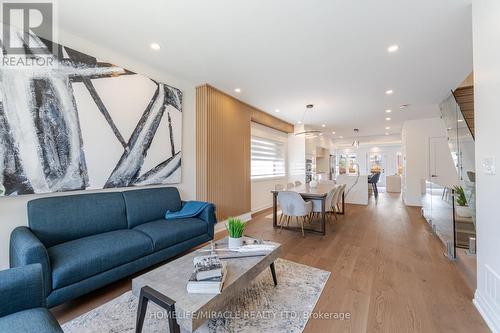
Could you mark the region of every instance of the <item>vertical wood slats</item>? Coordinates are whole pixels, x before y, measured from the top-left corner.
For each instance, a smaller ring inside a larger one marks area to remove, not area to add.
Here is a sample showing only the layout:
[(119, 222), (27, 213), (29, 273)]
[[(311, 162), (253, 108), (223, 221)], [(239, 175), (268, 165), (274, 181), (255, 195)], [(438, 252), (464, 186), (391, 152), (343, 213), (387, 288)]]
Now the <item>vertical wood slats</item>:
[(217, 219), (223, 220), (230, 216), (235, 216), (250, 212), (250, 129), (252, 110), (250, 106), (208, 85), (197, 87), (196, 96), (196, 185), (197, 199), (215, 203), (217, 210)]

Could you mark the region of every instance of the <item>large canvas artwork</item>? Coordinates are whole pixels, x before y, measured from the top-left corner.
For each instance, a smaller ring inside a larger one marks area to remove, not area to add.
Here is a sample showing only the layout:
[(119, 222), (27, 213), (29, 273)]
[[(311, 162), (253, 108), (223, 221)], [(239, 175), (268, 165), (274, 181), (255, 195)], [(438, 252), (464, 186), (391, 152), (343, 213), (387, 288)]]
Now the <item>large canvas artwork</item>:
[[(179, 183), (181, 175), (182, 103), (182, 94), (180, 90), (66, 47), (58, 45), (58, 55), (53, 56), (54, 66), (34, 66), (27, 71), (0, 65), (0, 183), (5, 189), (5, 195), (15, 195), (76, 190)], [(31, 38), (41, 45), (47, 45), (46, 41), (32, 35)]]

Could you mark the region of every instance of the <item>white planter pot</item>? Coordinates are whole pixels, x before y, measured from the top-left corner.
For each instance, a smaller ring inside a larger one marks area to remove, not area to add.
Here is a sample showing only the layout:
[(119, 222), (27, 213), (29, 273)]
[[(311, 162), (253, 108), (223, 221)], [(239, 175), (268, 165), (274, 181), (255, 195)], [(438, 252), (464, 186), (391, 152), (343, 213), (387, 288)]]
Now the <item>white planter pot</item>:
[(237, 238), (228, 237), (228, 247), (229, 249), (233, 249), (241, 247), (243, 242), (243, 237)]
[(465, 218), (469, 218), (473, 216), (472, 215), (468, 206), (458, 206), (458, 204), (455, 208), (455, 213), (456, 211), (457, 216)]

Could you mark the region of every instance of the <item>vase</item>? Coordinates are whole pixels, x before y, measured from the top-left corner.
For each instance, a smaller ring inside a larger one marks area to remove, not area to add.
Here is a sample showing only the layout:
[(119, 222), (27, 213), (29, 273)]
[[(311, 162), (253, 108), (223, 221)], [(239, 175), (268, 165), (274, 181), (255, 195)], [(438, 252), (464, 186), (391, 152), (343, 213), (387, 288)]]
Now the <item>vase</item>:
[(455, 208), (456, 215), (460, 217), (467, 218), (473, 217), (472, 216), (470, 210), (468, 206), (461, 206), (457, 205)]
[(228, 237), (228, 248), (230, 249), (234, 249), (238, 248), (242, 246), (243, 238), (243, 237), (236, 238), (230, 237)]

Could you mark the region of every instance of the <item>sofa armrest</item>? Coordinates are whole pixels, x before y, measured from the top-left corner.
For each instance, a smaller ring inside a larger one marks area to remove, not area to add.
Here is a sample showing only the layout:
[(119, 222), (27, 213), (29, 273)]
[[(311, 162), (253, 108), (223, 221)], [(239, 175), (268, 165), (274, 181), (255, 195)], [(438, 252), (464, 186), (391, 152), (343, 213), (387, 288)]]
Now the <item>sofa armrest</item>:
[(14, 229), (11, 234), (10, 239), (10, 267), (13, 268), (37, 263), (41, 265), (43, 279), (44, 295), (49, 295), (52, 289), (51, 284), (51, 270), (49, 257), (46, 248), (37, 237), (33, 234), (29, 228), (22, 226)]
[(45, 307), (46, 300), (43, 288), (42, 266), (39, 263), (25, 266), (8, 269), (0, 272), (0, 294), (3, 300), (0, 304), (0, 317), (6, 316), (24, 310), (39, 307)]
[(212, 239), (214, 236), (214, 226), (217, 222), (217, 220), (215, 212), (215, 205), (211, 204), (202, 210), (198, 216), (198, 218), (202, 219), (203, 221), (207, 222), (208, 232), (208, 233)]

